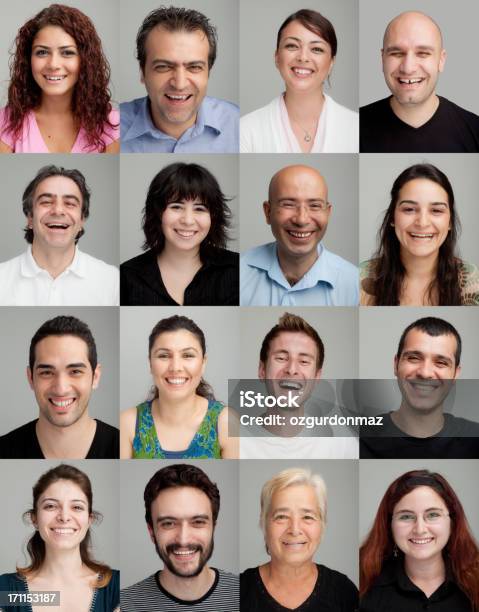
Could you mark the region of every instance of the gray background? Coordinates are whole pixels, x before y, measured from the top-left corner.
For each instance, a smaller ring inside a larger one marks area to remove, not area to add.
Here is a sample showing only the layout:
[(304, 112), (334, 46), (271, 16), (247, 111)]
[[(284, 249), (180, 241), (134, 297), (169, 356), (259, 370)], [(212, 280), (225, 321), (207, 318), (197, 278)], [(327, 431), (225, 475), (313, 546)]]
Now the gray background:
[[(62, 4), (77, 8), (86, 14), (92, 21), (102, 42), (103, 51), (111, 67), (111, 80), (110, 87), (114, 102), (119, 102), (118, 89), (118, 45), (119, 15), (117, 4), (117, 0), (73, 0), (62, 0)], [(15, 0), (15, 3), (4, 3), (0, 23), (0, 53), (3, 60), (0, 67), (0, 77), (1, 87), (0, 101), (3, 106), (7, 99), (7, 92), (9, 81), (8, 59), (10, 50), (20, 27), (40, 11), (51, 3), (41, 0)]]
[(120, 74), (118, 92), (119, 101), (126, 101), (146, 95), (145, 87), (140, 81), (140, 69), (136, 57), (136, 38), (137, 32), (142, 22), (149, 12), (157, 8), (161, 5), (181, 7), (198, 10), (208, 17), (218, 32), (217, 57), (210, 75), (207, 95), (227, 100), (238, 104), (238, 12), (237, 3), (233, 0), (185, 0), (161, 3), (156, 0), (143, 0), (139, 2), (133, 2), (129, 0), (120, 0), (120, 24), (119, 35), (122, 42), (120, 46)]
[(98, 388), (92, 392), (89, 409), (89, 414), (118, 428), (118, 356), (119, 352), (118, 337), (118, 309), (87, 307), (80, 308), (24, 307), (20, 308), (2, 307), (0, 315), (0, 337), (2, 341), (3, 358), (0, 373), (0, 387), (2, 391), (4, 408), (1, 412), (0, 425), (0, 434), (4, 434), (17, 427), (38, 417), (38, 408), (33, 391), (29, 387), (26, 372), (30, 342), (37, 329), (46, 321), (58, 315), (73, 315), (88, 324), (97, 344), (98, 361), (102, 366), (102, 375)]
[(332, 205), (328, 226), (323, 242), (326, 248), (357, 265), (358, 257), (358, 156), (345, 154), (297, 155), (274, 155), (250, 154), (241, 156), (240, 167), (241, 204), (240, 209), (240, 246), (242, 252), (255, 246), (275, 241), (270, 226), (266, 222), (263, 210), (263, 203), (268, 197), (268, 186), (273, 175), (279, 170), (289, 165), (303, 164), (317, 169), (325, 179), (328, 186), (328, 197)]
[(442, 31), (447, 56), (444, 72), (439, 75), (437, 93), (472, 112), (479, 113), (479, 101), (477, 80), (470, 70), (471, 47), (477, 36), (477, 23), (479, 19), (479, 4), (468, 0), (457, 0), (452, 3), (433, 0), (416, 0), (413, 4), (408, 0), (396, 0), (392, 3), (381, 0), (360, 0), (359, 21), (360, 43), (360, 105), (362, 106), (391, 95), (383, 77), (380, 52), (385, 29), (390, 20), (404, 11), (413, 10), (421, 11), (432, 17), (438, 24)]
[(238, 251), (238, 155), (207, 155), (135, 154), (122, 154), (120, 161), (120, 259), (121, 263), (142, 253), (141, 247), (145, 238), (141, 227), (142, 211), (144, 207), (149, 186), (154, 177), (161, 169), (170, 164), (179, 162), (196, 163), (203, 166), (213, 174), (218, 182), (223, 193), (227, 197), (233, 199), (227, 203), (232, 212), (232, 227), (230, 233), (232, 239), (227, 245), (230, 250)]
[(122, 307), (120, 315), (120, 345), (121, 349), (120, 368), (120, 387), (121, 409), (126, 409), (137, 405), (145, 400), (152, 385), (152, 380), (148, 357), (148, 338), (154, 326), (162, 319), (177, 314), (185, 316), (193, 320), (202, 330), (206, 338), (207, 362), (204, 378), (213, 388), (217, 399), (226, 403), (228, 396), (227, 380), (236, 378), (239, 370), (239, 342), (238, 307), (185, 307), (181, 308), (159, 307)]
[(241, 364), (237, 372), (236, 378), (253, 379), (257, 378), (260, 349), (263, 339), (273, 326), (277, 324), (279, 319), (286, 311), (302, 317), (319, 333), (325, 347), (325, 359), (322, 374), (322, 379), (330, 379), (357, 378), (358, 372), (358, 309), (353, 307), (323, 307), (319, 308), (311, 307), (296, 308), (286, 307), (242, 307), (239, 314), (241, 335)]
[(418, 460), (385, 460), (379, 461), (361, 459), (359, 469), (360, 540), (363, 541), (372, 525), (381, 500), (390, 484), (397, 478), (410, 470), (425, 469), (436, 472), (444, 476), (454, 490), (462, 504), (472, 532), (476, 540), (479, 535), (479, 502), (477, 488), (473, 485), (477, 480), (477, 475), (479, 468), (479, 460), (443, 460), (439, 459), (429, 460), (422, 459)]
[(84, 175), (91, 192), (90, 201), (90, 215), (85, 224), (85, 233), (78, 243), (80, 250), (113, 265), (119, 265), (119, 221), (118, 206), (119, 192), (118, 185), (119, 161), (117, 156), (109, 155), (87, 155), (75, 154), (65, 155), (51, 154), (45, 155), (31, 154), (21, 155), (0, 155), (0, 176), (2, 183), (2, 222), (0, 226), (0, 261), (5, 261), (22, 253), (28, 247), (24, 237), (23, 229), (26, 225), (26, 218), (22, 210), (22, 195), (28, 184), (42, 167), (51, 164), (70, 169), (77, 169)]
[(334, 67), (330, 78), (331, 88), (325, 84), (324, 92), (352, 110), (358, 109), (358, 3), (353, 0), (325, 0), (313, 6), (301, 0), (240, 0), (240, 90), (241, 114), (243, 115), (267, 104), (284, 90), (284, 83), (274, 63), (277, 32), (280, 26), (289, 15), (302, 8), (311, 8), (319, 11), (333, 24), (338, 42), (338, 49)]
[[(17, 460), (8, 462), (8, 469), (0, 470), (0, 487), (4, 501), (8, 503), (2, 503), (0, 513), (2, 524), (9, 527), (3, 530), (0, 552), (0, 573), (14, 572), (16, 564), (24, 566), (27, 562), (26, 549), (25, 545), (34, 530), (32, 526), (23, 522), (22, 514), (32, 507), (32, 488), (41, 475), (62, 462), (51, 460)], [(118, 541), (119, 525), (118, 497), (119, 469), (118, 460), (72, 460), (65, 462), (85, 472), (91, 481), (93, 494), (93, 509), (104, 515), (101, 524), (93, 525), (91, 529), (93, 548), (93, 558), (106, 563), (115, 569), (119, 569), (119, 545)]]
[[(143, 496), (145, 486), (156, 471), (168, 465), (178, 463), (178, 461), (161, 460), (137, 461), (136, 460), (121, 461), (120, 472), (121, 476), (120, 499), (120, 530), (119, 535), (121, 558), (121, 588), (126, 587), (161, 569), (162, 563), (155, 550), (147, 529)], [(238, 461), (199, 460), (187, 462), (202, 469), (217, 486), (220, 492), (220, 507), (215, 535), (214, 554), (208, 563), (210, 567), (214, 567), (238, 573), (238, 514), (239, 494)]]
[(326, 527), (314, 560), (347, 575), (353, 582), (358, 583), (358, 561), (357, 557), (358, 543), (357, 525), (358, 509), (358, 462), (354, 460), (311, 460), (307, 461), (289, 460), (241, 460), (240, 465), (240, 561), (241, 571), (249, 567), (255, 567), (270, 560), (265, 550), (263, 534), (259, 526), (261, 488), (267, 480), (284, 469), (295, 467), (308, 468), (322, 476), (327, 486), (328, 514)]
[(359, 377), (367, 379), (394, 379), (393, 362), (400, 337), (404, 329), (411, 323), (420, 318), (430, 316), (439, 317), (451, 323), (458, 331), (462, 339), (461, 378), (479, 379), (479, 313), (475, 308), (453, 307), (369, 307), (360, 309), (359, 317), (360, 359)]
[(417, 155), (405, 154), (387, 155), (372, 154), (360, 156), (360, 205), (359, 226), (360, 262), (369, 259), (376, 250), (376, 236), (390, 202), (390, 191), (394, 181), (402, 171), (414, 164), (423, 163), (431, 163), (445, 173), (451, 183), (455, 197), (455, 208), (462, 224), (462, 231), (457, 244), (459, 254), (464, 260), (475, 264), (479, 264), (479, 244), (475, 227), (479, 227), (479, 208), (475, 205), (479, 197), (479, 177), (478, 168), (479, 156), (467, 154), (437, 154)]

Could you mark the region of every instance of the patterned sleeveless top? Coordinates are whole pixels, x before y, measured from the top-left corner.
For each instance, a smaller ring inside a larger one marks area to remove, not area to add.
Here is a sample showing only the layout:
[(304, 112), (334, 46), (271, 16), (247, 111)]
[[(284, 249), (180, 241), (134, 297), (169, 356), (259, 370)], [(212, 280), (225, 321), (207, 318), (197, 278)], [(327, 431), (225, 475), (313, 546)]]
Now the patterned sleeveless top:
[(135, 432), (133, 443), (133, 458), (146, 459), (164, 459), (221, 458), (221, 451), (218, 436), (218, 417), (224, 406), (220, 401), (209, 400), (206, 414), (198, 429), (186, 450), (182, 451), (168, 451), (162, 449), (157, 434), (153, 418), (151, 401), (146, 401), (137, 406), (137, 414)]

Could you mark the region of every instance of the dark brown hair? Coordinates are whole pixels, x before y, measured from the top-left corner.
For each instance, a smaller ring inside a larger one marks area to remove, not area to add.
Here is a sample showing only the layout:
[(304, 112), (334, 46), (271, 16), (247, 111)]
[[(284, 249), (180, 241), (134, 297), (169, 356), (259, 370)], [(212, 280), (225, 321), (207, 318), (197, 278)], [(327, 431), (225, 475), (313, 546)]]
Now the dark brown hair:
[(462, 345), (461, 336), (453, 325), (442, 319), (435, 317), (425, 317), (415, 321), (405, 328), (400, 338), (396, 356), (398, 360), (400, 359), (408, 333), (413, 330), (416, 329), (432, 337), (450, 335), (454, 337), (456, 341), (455, 360), (455, 367), (457, 368), (460, 364)]
[(289, 16), (281, 25), (278, 31), (276, 49), (278, 50), (283, 30), (293, 21), (297, 21), (307, 29), (320, 36), (330, 45), (331, 51), (331, 57), (334, 58), (337, 52), (337, 40), (335, 31), (331, 22), (325, 17), (318, 12), (310, 9), (301, 9)]

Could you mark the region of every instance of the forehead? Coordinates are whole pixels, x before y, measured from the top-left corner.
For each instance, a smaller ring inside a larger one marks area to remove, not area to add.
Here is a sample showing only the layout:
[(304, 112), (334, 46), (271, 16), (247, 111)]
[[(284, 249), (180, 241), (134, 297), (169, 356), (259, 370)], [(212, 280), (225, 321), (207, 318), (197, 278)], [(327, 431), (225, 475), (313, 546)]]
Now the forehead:
[(283, 169), (273, 178), (271, 186), (271, 198), (275, 200), (289, 197), (293, 198), (316, 199), (327, 200), (327, 186), (325, 180), (315, 169), (298, 166)]
[(427, 16), (417, 13), (407, 13), (398, 17), (392, 21), (385, 32), (384, 43), (384, 50), (391, 46), (406, 47), (428, 46), (440, 51), (442, 46), (441, 35), (437, 25)]
[(206, 34), (200, 29), (189, 31), (184, 30), (170, 31), (160, 25), (152, 29), (146, 38), (145, 47), (147, 61), (164, 60), (179, 63), (185, 63), (199, 61), (208, 62), (209, 44)]
[(164, 332), (158, 335), (153, 344), (152, 348), (152, 352), (162, 348), (174, 350), (179, 350), (190, 347), (198, 349), (201, 353), (201, 346), (199, 341), (195, 334), (185, 329), (180, 329), (180, 330), (168, 332)]
[(61, 479), (51, 484), (50, 484), (40, 496), (39, 500), (47, 498), (53, 498), (61, 500), (66, 500), (70, 499), (83, 500), (87, 503), (87, 497), (77, 483), (70, 480)]
[(433, 507), (438, 508), (442, 508), (446, 506), (445, 502), (439, 494), (432, 488), (428, 486), (418, 486), (409, 493), (402, 497), (396, 505), (394, 509), (408, 509), (422, 511)]
[(315, 41), (322, 41), (326, 42), (324, 38), (317, 28), (316, 30), (313, 30), (312, 27), (308, 28), (303, 25), (300, 21), (294, 20), (287, 25), (282, 31), (280, 41), (284, 40), (285, 38), (292, 37), (297, 38), (307, 43)]
[(425, 178), (418, 178), (409, 181), (402, 186), (399, 192), (399, 200), (404, 199), (423, 200), (429, 202), (449, 202), (448, 194), (442, 186), (435, 182)]
[(52, 335), (42, 339), (35, 347), (35, 363), (47, 363), (58, 367), (72, 363), (78, 363), (82, 362), (88, 365), (88, 347), (85, 341), (78, 337), (70, 335), (58, 336)]
[(313, 486), (305, 484), (295, 484), (276, 491), (274, 493), (271, 500), (271, 506), (270, 510), (272, 511), (276, 508), (299, 508), (318, 509), (318, 500)]
[(184, 487), (171, 487), (160, 492), (151, 505), (151, 513), (153, 519), (162, 515), (167, 515), (171, 517), (184, 518), (200, 514), (207, 514), (212, 516), (212, 509), (210, 500), (206, 494), (198, 488), (186, 486)]
[(457, 345), (456, 338), (451, 334), (447, 334), (436, 336), (432, 336), (418, 329), (413, 329), (407, 333), (403, 347), (402, 354), (407, 351), (415, 351), (430, 355), (441, 355), (449, 357), (455, 363), (455, 353), (457, 349)]
[(47, 25), (40, 29), (35, 36), (33, 42), (34, 45), (39, 45), (52, 47), (61, 46), (76, 46), (75, 39), (59, 26), (51, 25)]
[(59, 197), (71, 195), (77, 197), (81, 202), (82, 200), (80, 189), (74, 181), (68, 177), (59, 175), (55, 175), (42, 180), (35, 189), (34, 194), (34, 200), (43, 194), (53, 194)]
[(316, 359), (318, 350), (316, 344), (313, 339), (303, 332), (290, 332), (282, 331), (271, 342), (269, 348), (269, 354), (271, 354), (284, 351), (292, 354), (299, 353), (305, 353), (313, 355)]

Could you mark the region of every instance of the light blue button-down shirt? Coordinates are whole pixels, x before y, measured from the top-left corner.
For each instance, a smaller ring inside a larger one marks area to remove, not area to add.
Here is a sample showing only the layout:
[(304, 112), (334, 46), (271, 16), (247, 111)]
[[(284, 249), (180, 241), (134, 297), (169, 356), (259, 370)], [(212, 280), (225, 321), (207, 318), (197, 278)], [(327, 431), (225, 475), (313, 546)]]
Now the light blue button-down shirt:
[(178, 140), (155, 127), (150, 114), (148, 102), (148, 96), (120, 104), (121, 130), (121, 152), (128, 153), (237, 153), (239, 149), (239, 107), (230, 102), (206, 96), (199, 107), (196, 123), (184, 132)]
[(241, 255), (240, 266), (240, 304), (246, 306), (355, 306), (359, 304), (359, 272), (357, 267), (339, 256), (328, 251), (319, 243), (318, 248), (318, 259), (303, 277), (292, 287), (285, 277), (281, 269), (277, 255), (276, 241), (249, 250)]

